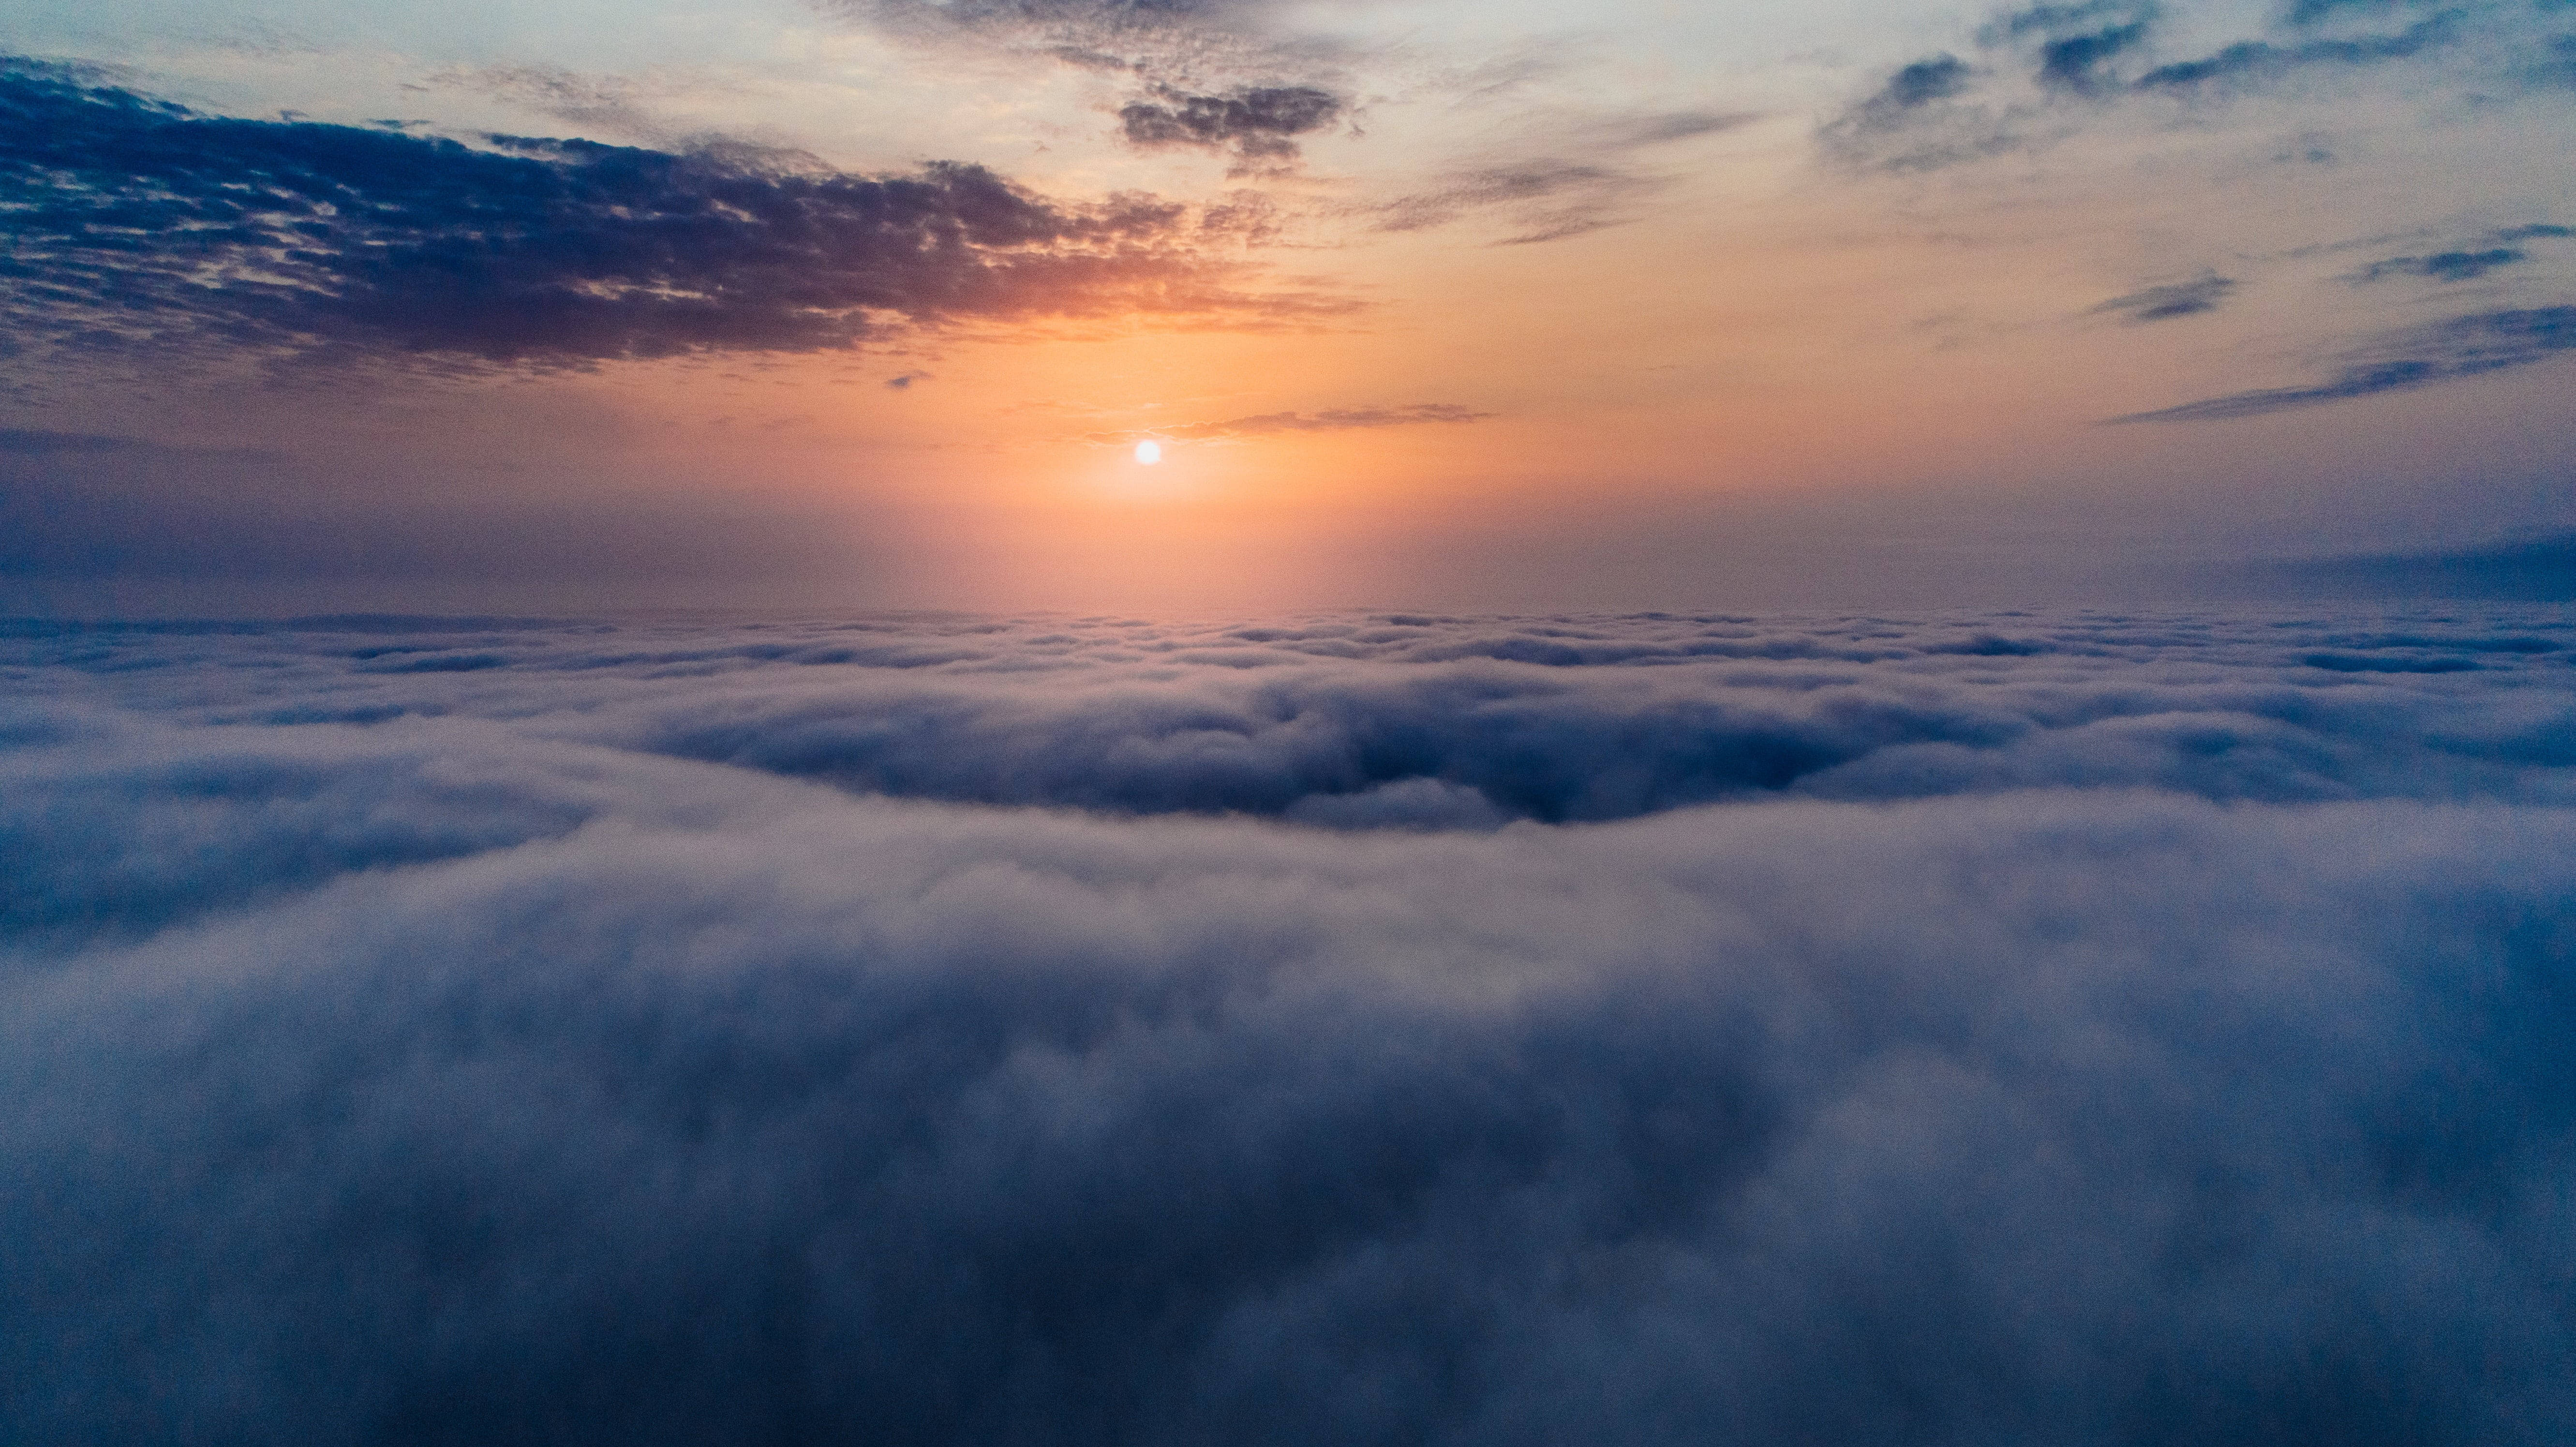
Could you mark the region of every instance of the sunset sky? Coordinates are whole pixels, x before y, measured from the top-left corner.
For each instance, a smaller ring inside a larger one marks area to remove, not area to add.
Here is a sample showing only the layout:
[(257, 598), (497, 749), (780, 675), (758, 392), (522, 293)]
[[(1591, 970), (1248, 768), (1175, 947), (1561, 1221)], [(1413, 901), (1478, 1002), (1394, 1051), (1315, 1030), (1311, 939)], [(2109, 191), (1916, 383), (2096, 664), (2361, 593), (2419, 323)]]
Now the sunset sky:
[(2015, 10), (1904, 0), (1483, 0), (0, 0), (0, 1384), (0, 1442), (27, 1447), (1563, 1447), (2566, 1447), (2576, 1419), (2576, 0), (2076, 0)]
[(0, 132), (11, 245), (0, 279), (0, 604), (22, 611), (801, 606), (1111, 607), (1861, 605), (2261, 590), (2262, 563), (2525, 545), (2569, 526), (2576, 301), (2576, 12), (2546, 0), (1964, 7), (1941, 4), (1530, 5), (580, 0), (453, 4), (5, 0)]

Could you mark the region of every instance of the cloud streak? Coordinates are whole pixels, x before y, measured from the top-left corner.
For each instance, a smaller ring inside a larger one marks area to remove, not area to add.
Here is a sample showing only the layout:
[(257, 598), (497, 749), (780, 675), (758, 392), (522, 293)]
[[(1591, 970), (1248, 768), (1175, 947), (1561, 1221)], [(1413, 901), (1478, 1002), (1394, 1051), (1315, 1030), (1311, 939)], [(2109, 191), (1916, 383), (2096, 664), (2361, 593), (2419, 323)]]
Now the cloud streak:
[(1250, 415), (1219, 421), (1187, 423), (1123, 432), (1091, 434), (1092, 440), (1124, 443), (1147, 437), (1177, 440), (1210, 440), (1301, 432), (1340, 431), (1433, 423), (1462, 423), (1486, 420), (1496, 415), (1456, 404), (1428, 403), (1393, 407), (1330, 409), (1312, 413), (1284, 412)]
[(1632, 153), (1737, 130), (1763, 119), (1759, 112), (1674, 111), (1559, 119), (1548, 127), (1543, 141), (1533, 137), (1528, 153), (1506, 159), (1488, 157), (1438, 174), (1393, 199), (1343, 208), (1344, 215), (1364, 219), (1372, 230), (1403, 233), (1436, 229), (1479, 215), (1496, 215), (1518, 230), (1492, 244), (1523, 245), (1566, 239), (1637, 220), (1641, 201), (1671, 184), (1671, 178), (1636, 169)]
[(2397, 33), (2349, 39), (2314, 40), (2286, 46), (2262, 42), (2239, 42), (2204, 58), (2160, 66), (2137, 77), (2135, 84), (2141, 90), (2176, 89), (2284, 78), (2294, 72), (2315, 67), (2359, 67), (2412, 58), (2455, 42), (2462, 32), (2458, 13), (2439, 14)]
[(2576, 347), (2576, 307), (2557, 306), (2473, 314), (2392, 335), (2366, 349), (2374, 354), (2347, 367), (2330, 380), (2309, 386), (2252, 390), (2109, 419), (2110, 424), (2228, 420), (2416, 388), (2539, 363)]
[(1633, 218), (1635, 204), (1667, 182), (1604, 162), (1540, 158), (1475, 167), (1440, 177), (1429, 187), (1362, 210), (1375, 218), (1374, 230), (1402, 233), (1435, 229), (1482, 212), (1498, 212), (1518, 230), (1495, 245), (1526, 245), (1570, 238), (1622, 224)]

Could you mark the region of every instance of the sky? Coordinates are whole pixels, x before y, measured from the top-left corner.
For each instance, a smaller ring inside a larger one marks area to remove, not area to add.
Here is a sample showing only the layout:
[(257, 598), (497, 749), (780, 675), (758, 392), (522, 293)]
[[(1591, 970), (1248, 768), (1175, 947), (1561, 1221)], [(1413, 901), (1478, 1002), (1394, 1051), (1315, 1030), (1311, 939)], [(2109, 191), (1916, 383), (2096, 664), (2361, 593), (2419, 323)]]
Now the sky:
[(0, 297), (0, 608), (26, 614), (270, 615), (347, 609), (1102, 608), (1242, 616), (1276, 608), (1814, 607), (2077, 601), (2442, 586), (2565, 593), (2576, 243), (2563, 160), (2576, 135), (2576, 13), (2551, 0), (2086, 3), (1997, 10), (1910, 3), (1585, 6), (1038, 0), (385, 4), (0, 2), (0, 171), (10, 223)]

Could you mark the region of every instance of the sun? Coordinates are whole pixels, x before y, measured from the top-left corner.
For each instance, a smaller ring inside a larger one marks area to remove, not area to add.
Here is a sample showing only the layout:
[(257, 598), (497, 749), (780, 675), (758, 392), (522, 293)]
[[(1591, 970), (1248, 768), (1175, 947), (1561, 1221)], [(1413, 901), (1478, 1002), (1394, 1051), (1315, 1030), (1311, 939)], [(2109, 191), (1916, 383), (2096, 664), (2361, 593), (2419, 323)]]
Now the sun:
[(1161, 459), (1161, 449), (1158, 442), (1151, 440), (1137, 442), (1134, 452), (1135, 460), (1142, 465), (1156, 465)]

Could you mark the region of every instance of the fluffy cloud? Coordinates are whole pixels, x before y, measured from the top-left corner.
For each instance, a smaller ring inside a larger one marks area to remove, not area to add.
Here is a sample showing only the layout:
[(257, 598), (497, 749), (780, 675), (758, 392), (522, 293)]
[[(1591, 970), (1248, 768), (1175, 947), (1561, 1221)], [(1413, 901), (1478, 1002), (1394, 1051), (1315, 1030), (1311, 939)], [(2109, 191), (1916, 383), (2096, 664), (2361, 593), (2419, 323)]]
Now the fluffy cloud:
[(0, 638), (0, 1089), (0, 1307), (13, 1440), (413, 1442), (961, 1441), (2558, 1441), (2575, 1425), (2569, 1032), (2576, 628), (2560, 609), (2395, 617), (1319, 618), (1268, 628), (1177, 628), (1128, 620), (907, 619), (760, 628), (377, 619), (170, 627), (17, 625)]
[(207, 117), (57, 68), (19, 60), (0, 67), (0, 175), (16, 194), (0, 309), (18, 335), (78, 347), (164, 347), (198, 338), (241, 349), (560, 364), (705, 351), (807, 351), (840, 348), (882, 328), (1047, 315), (1143, 314), (1253, 323), (1333, 311), (1330, 299), (1249, 294), (1238, 269), (1195, 249), (1204, 232), (1185, 208), (1135, 196), (1083, 207), (1040, 199), (980, 167), (937, 162), (910, 176), (859, 177), (775, 153), (674, 153), (585, 142), (492, 137), (480, 148), (388, 130)]

